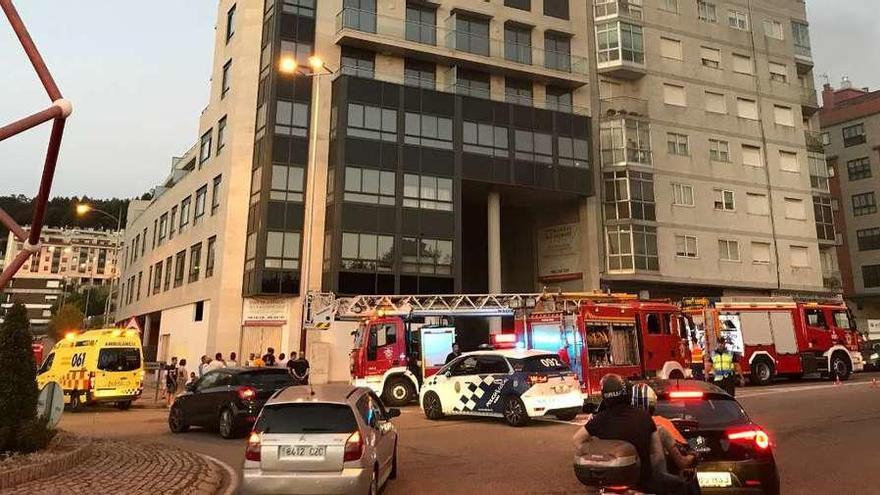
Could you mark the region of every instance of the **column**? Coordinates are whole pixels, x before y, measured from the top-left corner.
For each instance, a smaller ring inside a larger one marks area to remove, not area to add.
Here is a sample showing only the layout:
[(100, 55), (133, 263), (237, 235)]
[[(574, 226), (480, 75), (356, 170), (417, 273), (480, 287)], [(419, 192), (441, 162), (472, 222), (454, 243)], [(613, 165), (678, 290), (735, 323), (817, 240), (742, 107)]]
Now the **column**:
[[(488, 288), (490, 293), (500, 293), (502, 289), (501, 266), (501, 201), (499, 192), (493, 189), (489, 191), (487, 202), (487, 224), (488, 248), (487, 252), (488, 260)], [(500, 317), (490, 318), (490, 334), (501, 333), (501, 321)]]

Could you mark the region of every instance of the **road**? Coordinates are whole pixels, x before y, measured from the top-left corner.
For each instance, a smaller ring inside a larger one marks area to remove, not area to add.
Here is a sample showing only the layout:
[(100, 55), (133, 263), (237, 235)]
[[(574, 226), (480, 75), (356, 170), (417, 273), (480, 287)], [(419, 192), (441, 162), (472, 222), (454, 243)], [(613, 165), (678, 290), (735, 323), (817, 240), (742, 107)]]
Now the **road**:
[[(385, 494), (512, 493), (559, 494), (583, 492), (571, 471), (570, 438), (576, 426), (559, 422), (535, 422), (527, 428), (512, 429), (495, 420), (478, 419), (426, 421), (417, 407), (407, 407), (395, 422), (400, 432), (400, 476), (386, 488)], [(780, 383), (770, 387), (738, 389), (738, 397), (749, 414), (769, 431), (775, 444), (784, 493), (873, 493), (877, 491), (877, 448), (880, 444), (880, 384), (872, 387), (872, 379), (880, 380), (880, 374), (859, 374), (852, 380), (836, 386), (824, 380)], [(65, 415), (60, 427), (80, 434), (161, 442), (214, 456), (238, 470), (243, 459), (244, 440), (225, 441), (214, 433), (197, 431), (175, 436), (167, 431), (165, 410), (134, 408), (124, 412), (108, 409)]]

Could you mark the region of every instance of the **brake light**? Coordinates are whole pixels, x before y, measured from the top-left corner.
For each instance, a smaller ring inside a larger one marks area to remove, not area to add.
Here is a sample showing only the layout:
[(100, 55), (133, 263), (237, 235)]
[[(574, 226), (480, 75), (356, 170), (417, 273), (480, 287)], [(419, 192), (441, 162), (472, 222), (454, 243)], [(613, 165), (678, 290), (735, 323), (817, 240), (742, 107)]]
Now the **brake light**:
[(669, 392), (669, 399), (703, 399), (704, 393), (700, 391), (686, 391), (673, 391)]
[(534, 385), (540, 383), (547, 383), (549, 378), (545, 375), (529, 375), (527, 379), (530, 385)]
[(762, 450), (769, 448), (770, 444), (769, 436), (766, 432), (759, 428), (730, 431), (727, 434), (727, 438), (731, 441), (739, 441), (754, 442), (755, 446)]
[(238, 395), (240, 399), (245, 400), (253, 400), (256, 396), (256, 390), (252, 387), (245, 386), (238, 388)]
[(253, 461), (261, 461), (261, 437), (259, 432), (252, 431), (248, 439), (245, 455), (246, 460)]
[(354, 431), (346, 441), (344, 448), (344, 462), (359, 460), (362, 456), (363, 452), (363, 440), (359, 432), (360, 431)]

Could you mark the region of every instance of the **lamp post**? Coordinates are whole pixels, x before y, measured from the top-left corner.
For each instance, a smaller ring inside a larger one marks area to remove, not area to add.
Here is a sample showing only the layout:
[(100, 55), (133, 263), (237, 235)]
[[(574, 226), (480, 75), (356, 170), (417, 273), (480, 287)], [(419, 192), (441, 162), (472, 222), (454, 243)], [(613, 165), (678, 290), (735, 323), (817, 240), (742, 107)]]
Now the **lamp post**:
[[(86, 203), (78, 203), (76, 206), (76, 214), (81, 217), (93, 211), (101, 214), (117, 222), (115, 236), (114, 249), (115, 271), (114, 275), (111, 279), (110, 290), (105, 303), (104, 318), (104, 325), (108, 324), (108, 320), (112, 301), (114, 297), (114, 292), (118, 283), (118, 279), (121, 275), (119, 270), (120, 264), (120, 243), (122, 211), (115, 215)], [(88, 302), (85, 309), (86, 319), (88, 316)]]
[[(309, 70), (303, 70), (293, 56), (282, 58), (279, 64), (279, 71), (284, 74), (295, 76), (299, 75), (314, 78), (312, 89), (310, 112), (309, 140), (310, 156), (307, 168), (306, 181), (306, 199), (308, 218), (304, 225), (301, 265), (300, 297), (304, 300), (308, 294), (311, 275), (311, 262), (312, 252), (311, 245), (314, 227), (315, 207), (314, 200), (316, 188), (314, 182), (317, 166), (317, 151), (318, 117), (320, 106), (320, 85), (317, 78), (322, 76), (333, 75), (337, 72), (329, 69), (321, 58), (317, 56), (311, 56), (308, 60)], [(300, 352), (305, 352), (306, 342), (306, 333), (305, 329), (306, 313), (304, 304), (302, 312), (300, 334)]]

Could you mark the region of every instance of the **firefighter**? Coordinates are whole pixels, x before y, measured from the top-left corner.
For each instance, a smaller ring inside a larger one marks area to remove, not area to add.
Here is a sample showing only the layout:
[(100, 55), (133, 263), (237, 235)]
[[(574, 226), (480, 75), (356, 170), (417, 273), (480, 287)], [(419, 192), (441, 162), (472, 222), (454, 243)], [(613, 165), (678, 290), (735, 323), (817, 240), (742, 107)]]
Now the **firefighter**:
[(697, 380), (705, 380), (705, 366), (703, 349), (695, 334), (692, 336), (690, 349), (691, 359), (691, 369), (693, 378)]
[(720, 338), (718, 342), (718, 346), (712, 358), (712, 365), (714, 380), (715, 384), (727, 392), (730, 396), (735, 396), (735, 390), (736, 382), (734, 356), (728, 349), (726, 339)]

